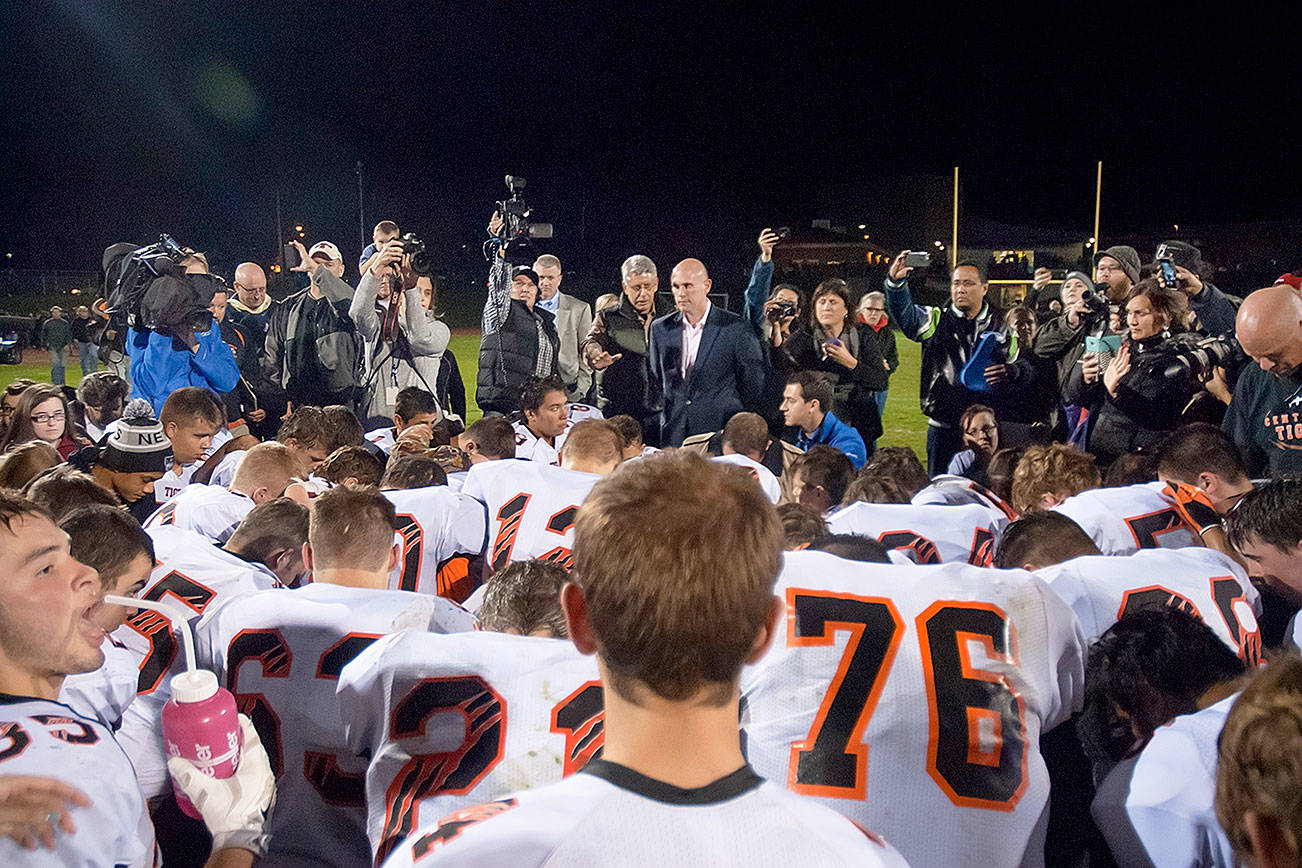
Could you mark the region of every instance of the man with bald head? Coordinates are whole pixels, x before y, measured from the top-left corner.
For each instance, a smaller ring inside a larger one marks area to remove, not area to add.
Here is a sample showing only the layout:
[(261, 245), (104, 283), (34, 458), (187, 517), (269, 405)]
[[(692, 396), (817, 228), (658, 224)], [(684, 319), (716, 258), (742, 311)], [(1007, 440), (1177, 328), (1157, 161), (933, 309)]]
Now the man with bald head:
[(679, 446), (688, 435), (720, 430), (735, 413), (757, 407), (763, 384), (764, 368), (759, 343), (753, 331), (741, 317), (711, 304), (708, 295), (712, 284), (704, 264), (696, 259), (685, 259), (674, 268), (670, 279), (676, 310), (651, 324), (649, 356), (652, 382), (658, 384), (663, 398), (661, 417), (661, 438), (663, 447)]
[(1222, 426), (1241, 451), (1249, 471), (1254, 476), (1302, 473), (1302, 300), (1288, 285), (1277, 285), (1251, 293), (1243, 303), (1236, 318), (1236, 336), (1245, 352), (1256, 363), (1245, 367), (1239, 378)]
[(267, 293), (267, 279), (262, 267), (254, 262), (245, 262), (237, 265), (232, 283), (234, 291), (227, 304), (226, 319), (238, 328), (249, 340), (240, 357), (241, 375), (257, 400), (258, 409), (263, 413), (257, 421), (249, 419), (251, 431), (261, 439), (272, 439), (275, 435), (277, 426), (286, 409), (286, 398), (280, 385), (264, 376), (260, 364), (268, 328), (274, 305)]

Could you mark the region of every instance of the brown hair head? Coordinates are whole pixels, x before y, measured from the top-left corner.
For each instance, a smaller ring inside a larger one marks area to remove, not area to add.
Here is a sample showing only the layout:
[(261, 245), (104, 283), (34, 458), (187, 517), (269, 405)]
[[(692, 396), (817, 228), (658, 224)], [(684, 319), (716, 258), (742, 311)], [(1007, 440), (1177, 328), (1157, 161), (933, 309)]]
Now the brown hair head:
[(1233, 705), (1219, 738), (1219, 757), (1215, 800), (1216, 816), (1239, 855), (1251, 855), (1251, 844), (1245, 824), (1245, 813), (1254, 812), (1264, 821), (1274, 822), (1282, 835), (1291, 835), (1295, 842), (1302, 842), (1302, 659), (1292, 653), (1276, 660), (1253, 679)]
[(358, 486), (377, 486), (383, 476), (385, 465), (381, 459), (364, 446), (345, 446), (337, 449), (327, 457), (317, 469), (315, 475), (334, 484), (340, 484), (352, 478)]
[(529, 636), (543, 630), (553, 638), (566, 638), (568, 633), (560, 600), (560, 590), (569, 577), (569, 572), (556, 563), (538, 560), (511, 563), (488, 580), (479, 616), (483, 629)]
[(752, 412), (740, 412), (733, 415), (726, 424), (723, 431), (723, 442), (729, 445), (733, 451), (741, 455), (752, 456), (756, 454), (763, 455), (767, 449), (771, 440), (768, 425), (760, 415)]
[(117, 580), (138, 556), (145, 555), (151, 563), (155, 560), (154, 546), (151, 538), (130, 515), (120, 508), (98, 504), (78, 508), (68, 513), (58, 524), (70, 537), (70, 553), (78, 561), (96, 570), (106, 591), (116, 586)]
[(393, 505), (377, 489), (339, 485), (313, 499), (310, 510), (308, 535), (315, 569), (333, 569), (377, 570), (384, 568), (394, 543), (395, 513)]
[(73, 431), (73, 420), (70, 415), (68, 403), (61, 387), (50, 384), (38, 384), (27, 388), (21, 393), (4, 439), (0, 446), (0, 452), (7, 452), (13, 449), (16, 445), (37, 439), (35, 433), (31, 417), (36, 407), (45, 402), (56, 398), (60, 401), (64, 414), (64, 431), (66, 436)]
[(783, 536), (776, 512), (745, 470), (680, 450), (627, 464), (592, 488), (577, 515), (572, 578), (584, 595), (588, 620), (610, 678), (608, 687), (634, 703), (644, 689), (673, 702), (701, 696), (703, 701), (722, 706), (733, 696), (741, 667), (765, 623), (781, 563)]
[(23, 490), (24, 495), (34, 502), (48, 509), (59, 522), (71, 511), (92, 505), (120, 507), (120, 501), (112, 492), (102, 487), (88, 474), (65, 465), (53, 468), (33, 478)]
[(46, 442), (38, 440), (30, 440), (13, 447), (0, 458), (0, 488), (8, 488), (16, 491), (22, 489), (32, 480), (44, 472), (60, 464), (60, 458), (57, 451)]
[(1048, 446), (1030, 446), (1020, 460), (1014, 473), (1011, 494), (1011, 505), (1019, 513), (1027, 513), (1041, 508), (1041, 496), (1047, 494), (1065, 498), (1099, 486), (1101, 481), (1100, 473), (1092, 457), (1074, 446), (1055, 442)]

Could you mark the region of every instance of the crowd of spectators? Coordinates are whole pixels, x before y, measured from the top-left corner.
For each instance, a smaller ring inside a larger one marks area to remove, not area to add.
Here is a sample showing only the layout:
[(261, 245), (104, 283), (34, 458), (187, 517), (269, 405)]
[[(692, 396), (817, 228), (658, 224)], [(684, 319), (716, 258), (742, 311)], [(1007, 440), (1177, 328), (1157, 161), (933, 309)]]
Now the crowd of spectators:
[[(260, 266), (241, 262), (228, 284), (191, 250), (144, 295), (184, 328), (131, 322), (122, 345), (130, 364), (97, 371), (114, 312), (52, 310), (39, 335), (51, 358), (51, 383), (16, 380), (0, 394), (0, 557), (14, 569), (0, 584), (0, 689), (13, 716), (0, 733), (0, 855), (53, 848), (63, 863), (150, 864), (156, 840), (168, 864), (278, 864), (508, 864), (595, 853), (682, 865), (795, 860), (891, 865), (1141, 864), (1297, 864), (1302, 778), (1288, 754), (1302, 744), (1302, 630), (1294, 622), (1302, 597), (1302, 423), (1302, 298), (1291, 276), (1238, 300), (1212, 285), (1197, 247), (1167, 240), (1148, 262), (1129, 246), (1105, 248), (1087, 270), (1039, 271), (1025, 301), (1003, 310), (980, 262), (957, 261), (940, 300), (899, 253), (879, 287), (828, 277), (809, 287), (774, 282), (780, 233), (765, 228), (736, 314), (702, 259), (685, 257), (668, 272), (673, 310), (657, 310), (660, 269), (647, 255), (630, 255), (618, 269), (619, 292), (594, 306), (563, 291), (562, 261), (547, 253), (522, 263), (493, 214), (472, 420), (431, 275), (418, 271), (396, 223), (380, 222), (353, 275), (335, 243), (299, 244), (298, 291), (273, 301)], [(105, 592), (181, 600), (197, 638), (198, 662), (236, 692), (243, 713), (239, 773), (220, 780), (166, 752), (159, 727), (180, 657), (164, 619), (104, 603)], [(903, 339), (920, 345), (918, 400), (927, 425), (926, 456), (893, 442), (884, 418)], [(61, 749), (104, 741), (117, 751), (72, 769)], [(83, 368), (79, 387), (64, 386), (69, 351)], [(202, 824), (180, 816), (173, 793), (193, 802)], [(644, 841), (652, 817), (672, 833)]]

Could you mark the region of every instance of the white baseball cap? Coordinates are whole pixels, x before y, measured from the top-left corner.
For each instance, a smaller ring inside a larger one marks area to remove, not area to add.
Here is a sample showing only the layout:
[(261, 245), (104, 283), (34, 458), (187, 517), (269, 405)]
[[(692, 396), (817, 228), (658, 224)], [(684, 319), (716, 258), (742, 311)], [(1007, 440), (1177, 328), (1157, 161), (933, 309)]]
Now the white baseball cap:
[(319, 253), (323, 253), (332, 261), (342, 261), (342, 256), (337, 246), (328, 241), (321, 241), (312, 246), (308, 254), (309, 259)]

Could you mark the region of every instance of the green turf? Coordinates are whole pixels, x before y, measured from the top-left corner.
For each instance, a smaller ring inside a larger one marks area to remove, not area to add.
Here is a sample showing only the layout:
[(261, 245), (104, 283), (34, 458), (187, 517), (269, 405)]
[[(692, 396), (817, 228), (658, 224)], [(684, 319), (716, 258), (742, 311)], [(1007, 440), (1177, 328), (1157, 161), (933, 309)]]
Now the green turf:
[[(901, 367), (892, 377), (883, 426), (885, 432), (878, 445), (909, 445), (925, 461), (926, 421), (918, 409), (918, 380), (920, 372), (920, 346), (896, 334)], [(456, 356), (467, 394), (469, 423), (482, 415), (474, 401), (479, 339), (477, 334), (456, 334), (451, 339), (450, 348)], [(29, 350), (23, 365), (0, 367), (0, 375), (5, 381), (25, 376), (40, 382), (48, 382), (50, 378), (49, 366), (44, 353)], [(74, 361), (66, 371), (67, 384), (74, 386), (80, 381), (80, 368)]]

